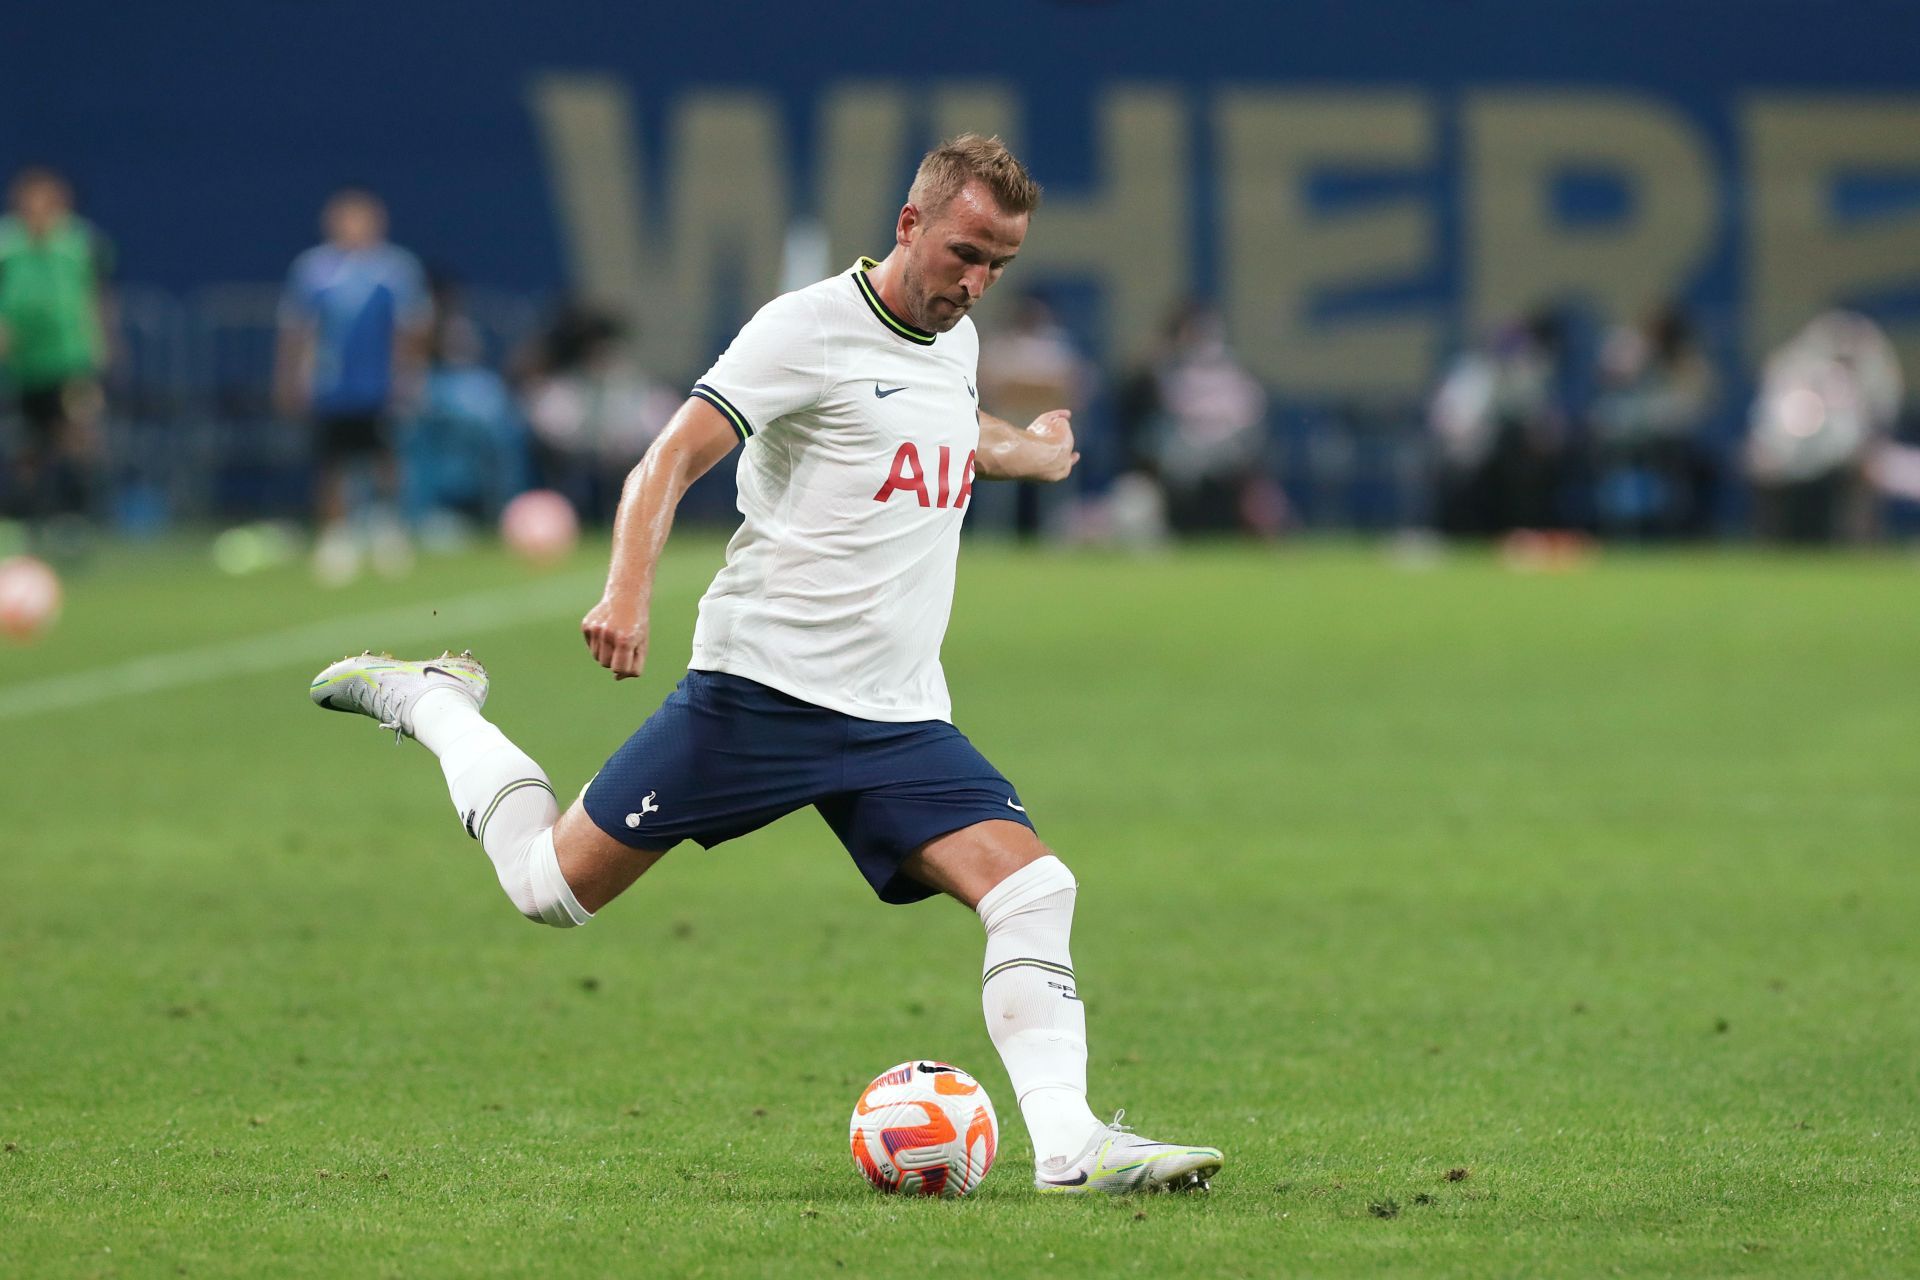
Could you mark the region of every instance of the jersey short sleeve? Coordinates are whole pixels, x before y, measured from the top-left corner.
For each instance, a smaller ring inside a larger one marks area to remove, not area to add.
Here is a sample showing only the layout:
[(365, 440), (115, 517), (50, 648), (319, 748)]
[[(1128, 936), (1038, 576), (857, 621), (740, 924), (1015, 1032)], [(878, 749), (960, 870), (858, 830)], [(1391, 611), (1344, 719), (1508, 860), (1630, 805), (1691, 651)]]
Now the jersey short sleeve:
[(394, 292), (396, 317), (400, 324), (411, 328), (423, 326), (431, 321), (433, 310), (431, 296), (426, 274), (419, 261), (412, 253), (396, 247), (393, 251), (393, 264), (389, 283)]
[(728, 419), (743, 442), (779, 418), (814, 407), (820, 401), (828, 382), (826, 334), (813, 302), (801, 293), (791, 293), (770, 301), (742, 329), (710, 369), (694, 386), (691, 394), (709, 402)]

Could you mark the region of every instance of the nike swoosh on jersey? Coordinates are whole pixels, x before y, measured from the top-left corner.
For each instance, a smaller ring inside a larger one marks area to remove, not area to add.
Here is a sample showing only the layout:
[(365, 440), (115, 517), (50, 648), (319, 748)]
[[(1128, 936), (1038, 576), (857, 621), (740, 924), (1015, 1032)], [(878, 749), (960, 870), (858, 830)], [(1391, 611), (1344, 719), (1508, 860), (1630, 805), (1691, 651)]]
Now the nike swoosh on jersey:
[(905, 390), (909, 388), (902, 386), (883, 390), (876, 381), (874, 393), (877, 398), (884, 398)]
[(1008, 798), (1006, 802), (1009, 807), (1023, 813), (1027, 812), (1024, 807), (1017, 804), (1012, 798)]

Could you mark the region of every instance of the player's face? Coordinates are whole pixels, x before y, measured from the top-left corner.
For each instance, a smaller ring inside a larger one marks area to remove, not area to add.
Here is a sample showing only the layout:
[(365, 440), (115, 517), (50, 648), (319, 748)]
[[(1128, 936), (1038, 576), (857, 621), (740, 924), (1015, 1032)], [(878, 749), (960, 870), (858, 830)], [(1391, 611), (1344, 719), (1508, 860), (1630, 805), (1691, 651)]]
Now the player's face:
[(379, 203), (362, 196), (348, 195), (336, 198), (327, 205), (323, 220), (323, 230), (329, 240), (344, 247), (363, 248), (377, 243), (385, 236), (386, 222), (384, 210)]
[(64, 184), (50, 179), (38, 179), (22, 185), (15, 194), (15, 205), (20, 217), (34, 235), (43, 235), (63, 218), (71, 207), (70, 197)]
[(983, 183), (971, 182), (944, 207), (928, 217), (910, 204), (902, 211), (897, 238), (906, 249), (902, 282), (912, 322), (934, 333), (950, 331), (1002, 274), (1022, 245), (1030, 215), (1005, 213)]

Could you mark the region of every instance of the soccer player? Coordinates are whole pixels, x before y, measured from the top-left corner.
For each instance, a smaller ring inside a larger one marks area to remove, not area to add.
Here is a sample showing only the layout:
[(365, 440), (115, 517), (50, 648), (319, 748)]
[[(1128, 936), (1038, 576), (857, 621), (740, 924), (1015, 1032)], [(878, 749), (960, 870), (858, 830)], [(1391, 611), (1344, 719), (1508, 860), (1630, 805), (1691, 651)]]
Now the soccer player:
[(411, 566), (411, 552), (393, 510), (398, 471), (390, 434), (396, 394), (422, 373), (431, 309), (423, 271), (413, 254), (388, 242), (385, 204), (370, 191), (349, 186), (334, 193), (321, 214), (325, 242), (302, 253), (292, 265), (280, 308), (275, 395), (283, 412), (310, 419), (319, 469), (315, 571), (321, 582), (337, 586), (357, 575), (361, 546), (348, 522), (348, 483), (354, 470), (370, 471), (378, 502), (373, 514), (372, 547), (375, 568), (397, 575)]
[(882, 901), (902, 904), (945, 892), (978, 913), (986, 929), (983, 1008), (1034, 1143), (1036, 1187), (1049, 1193), (1202, 1187), (1223, 1161), (1213, 1148), (1154, 1142), (1098, 1120), (1087, 1105), (1085, 1021), (1068, 946), (1077, 881), (1038, 838), (1016, 791), (952, 724), (939, 650), (950, 612), (961, 521), (977, 478), (1061, 480), (1078, 460), (1067, 411), (1046, 412), (1022, 430), (977, 409), (973, 307), (1020, 250), (1040, 189), (999, 140), (965, 134), (925, 156), (898, 217), (892, 253), (770, 302), (734, 338), (627, 481), (618, 510), (606, 591), (581, 624), (591, 654), (619, 680), (640, 674), (648, 654), (648, 612), (656, 564), (685, 489), (737, 446), (740, 526), (700, 607), (689, 672), (562, 814), (545, 773), (480, 714), (489, 678), (469, 654), (409, 663), (366, 654), (333, 664), (311, 682), (319, 706), (366, 714), (437, 754), (461, 821), (486, 850), (508, 895), (527, 918), (559, 927), (582, 925), (682, 839), (712, 847), (810, 804), (826, 819)]
[(61, 173), (32, 166), (17, 174), (8, 187), (12, 214), (0, 219), (0, 364), (15, 389), (28, 440), (16, 465), (21, 513), (33, 518), (86, 513), (90, 477), (99, 449), (99, 421), (105, 404), (98, 381), (106, 365), (113, 309), (108, 284), (112, 274), (113, 250), (106, 238), (74, 211), (73, 191)]

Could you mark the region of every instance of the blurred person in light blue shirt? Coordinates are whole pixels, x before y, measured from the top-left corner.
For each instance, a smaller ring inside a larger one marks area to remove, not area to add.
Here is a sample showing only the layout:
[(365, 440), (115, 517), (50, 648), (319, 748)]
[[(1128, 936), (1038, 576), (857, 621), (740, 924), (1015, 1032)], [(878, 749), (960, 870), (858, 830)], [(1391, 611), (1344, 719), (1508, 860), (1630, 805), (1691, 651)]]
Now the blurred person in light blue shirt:
[(1660, 306), (1638, 325), (1616, 327), (1602, 343), (1599, 362), (1600, 389), (1589, 412), (1597, 484), (1596, 503), (1600, 528), (1605, 534), (1643, 539), (1707, 533), (1713, 466), (1700, 438), (1715, 403), (1714, 372), (1694, 333), (1692, 324), (1677, 302)]
[(433, 319), (427, 372), (422, 395), (401, 436), (406, 514), (423, 539), (454, 542), (475, 523), (491, 524), (509, 499), (531, 486), (529, 436), (515, 397), (499, 374), (485, 363), (485, 340), (464, 306), (458, 285), (442, 275), (433, 282)]
[[(397, 469), (391, 431), (401, 400), (417, 391), (432, 312), (423, 272), (414, 255), (386, 241), (387, 214), (379, 197), (361, 188), (343, 188), (329, 199), (321, 216), (325, 242), (301, 254), (292, 265), (280, 307), (276, 394), (281, 411), (309, 422), (317, 471), (316, 516), (320, 531), (315, 558), (315, 571), (324, 582), (341, 583), (357, 574), (363, 544), (370, 544), (377, 570), (403, 573), (412, 559), (392, 505), (397, 488)], [(373, 498), (358, 522), (349, 522), (351, 485), (361, 477), (370, 482)]]

